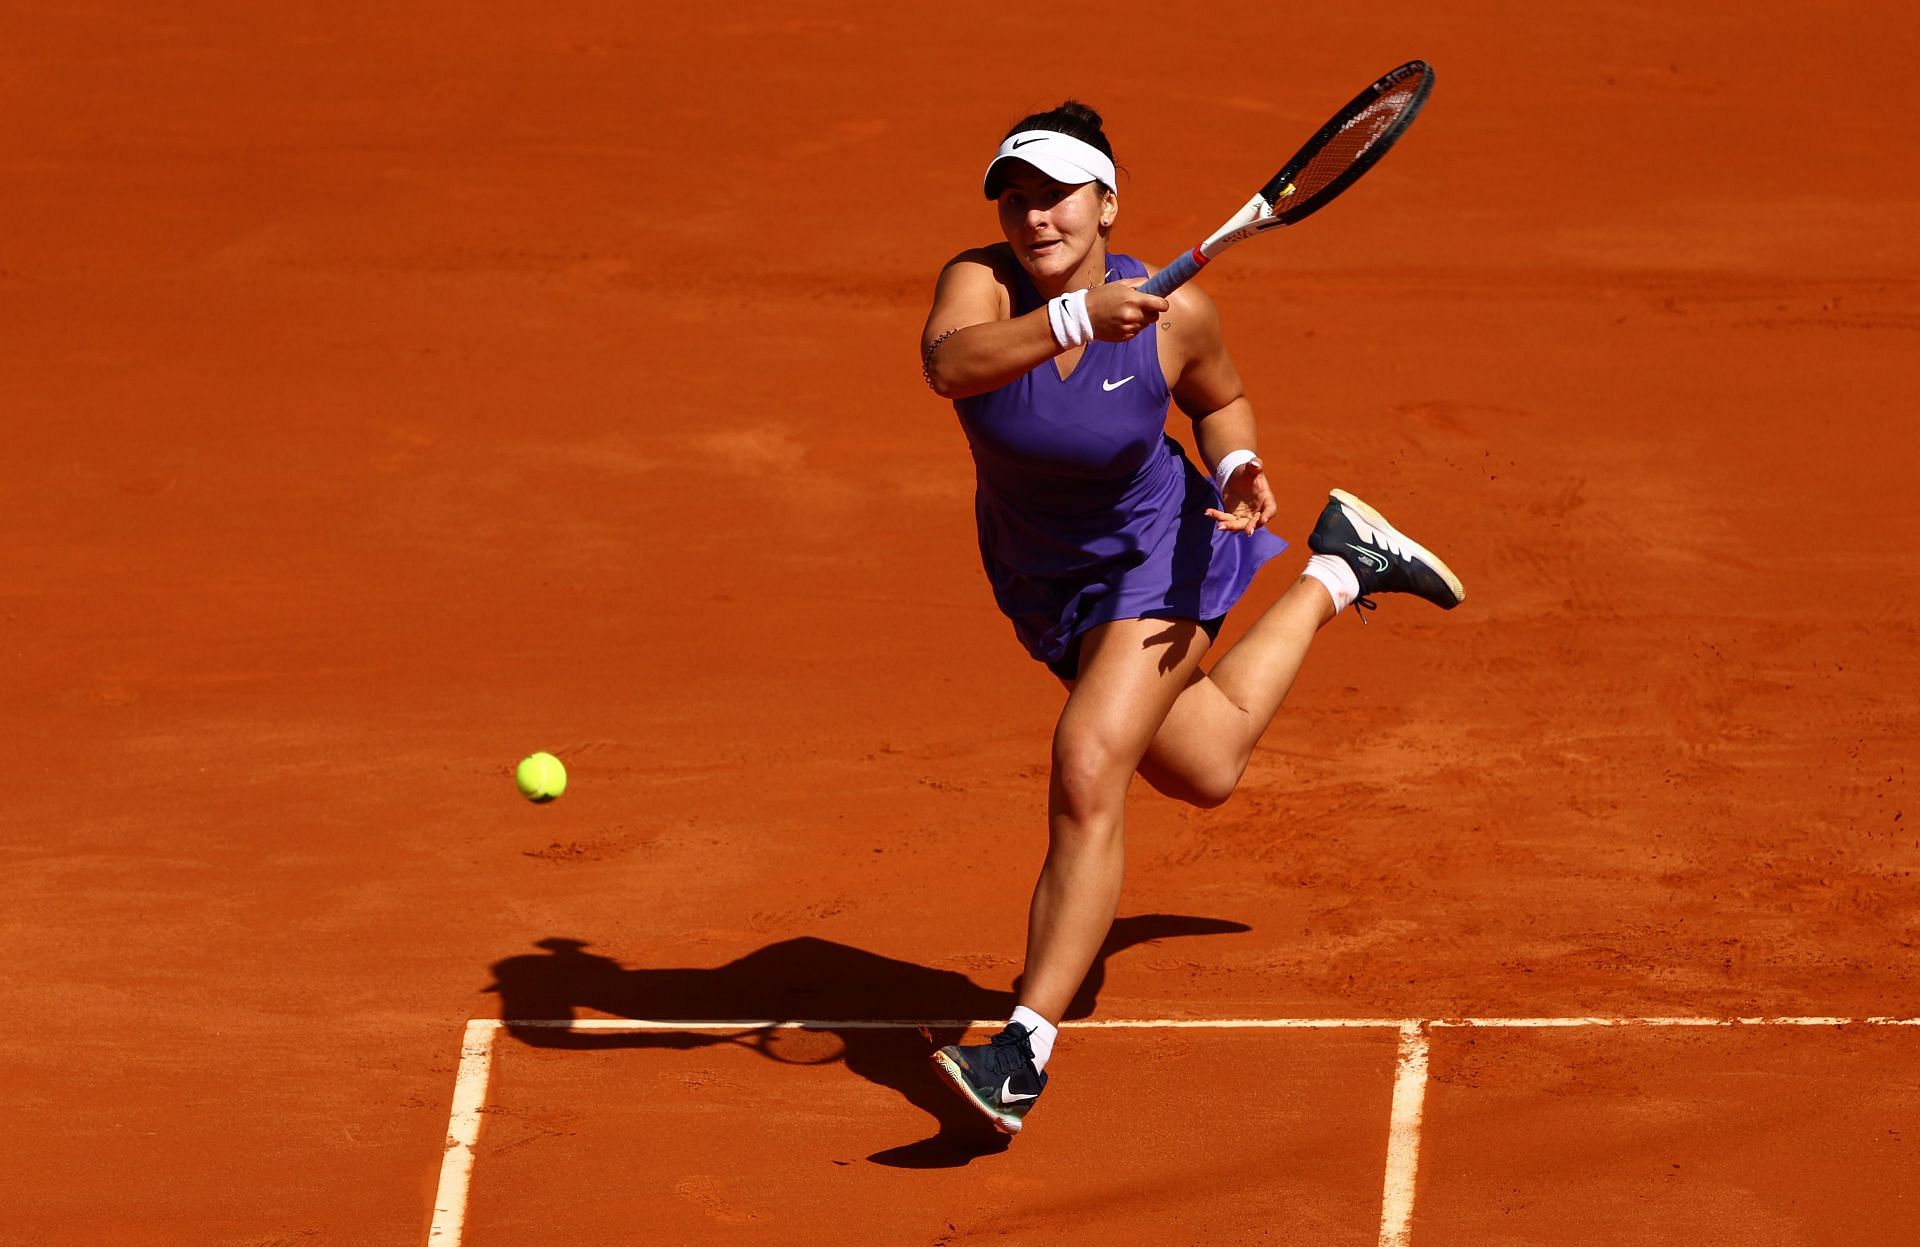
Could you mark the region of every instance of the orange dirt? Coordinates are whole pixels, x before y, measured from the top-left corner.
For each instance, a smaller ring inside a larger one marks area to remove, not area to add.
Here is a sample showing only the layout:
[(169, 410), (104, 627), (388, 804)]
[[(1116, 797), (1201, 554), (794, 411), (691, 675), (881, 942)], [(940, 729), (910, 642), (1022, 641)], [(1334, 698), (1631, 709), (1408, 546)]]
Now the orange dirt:
[[(1070, 92), (1104, 109), (1126, 170), (1118, 245), (1156, 263), (1192, 243), (1364, 80), (1413, 54), (1438, 66), (1434, 102), (1398, 150), (1339, 205), (1209, 270), (1296, 547), (1329, 485), (1351, 486), (1449, 557), (1471, 598), (1451, 616), (1404, 602), (1328, 629), (1234, 803), (1202, 814), (1137, 793), (1123, 928), (1089, 1007), (1104, 1017), (1917, 1011), (1920, 514), (1911, 491), (1920, 265), (1912, 118), (1889, 90), (1920, 50), (1904, 6), (1614, 4), (1244, 8), (1213, 17), (1156, 6), (908, 17), (884, 5), (267, 5), (22, 6), (1, 16), (0, 422), (10, 454), (0, 619), (14, 779), (4, 844), (8, 984), (0, 1072), (11, 1146), (0, 1179), (0, 1239), (29, 1244), (418, 1244), (430, 1217), (462, 1020), (526, 1000), (548, 1010), (994, 1014), (1018, 969), (1058, 687), (1018, 651), (977, 570), (965, 444), (918, 376), (913, 342), (940, 262), (996, 233), (976, 180), (1001, 126)], [(795, 1068), (736, 1049), (568, 1051), (502, 1035), (468, 1231), (474, 1244), (737, 1234), (733, 1216), (791, 1191), (842, 1193), (840, 1242), (1080, 1241), (1372, 1242), (1392, 1059), (1384, 1037), (1067, 1035), (1054, 1093), (1011, 1149), (917, 1151), (938, 1173), (886, 1166), (945, 1121), (909, 1043)], [(1767, 1243), (1903, 1242), (1920, 1173), (1911, 1034), (1483, 1036), (1477, 1083), (1459, 1032), (1438, 1034), (1416, 1245), (1672, 1241), (1681, 1213)], [(510, 767), (543, 747), (568, 761), (573, 785), (550, 807), (519, 800)], [(692, 1071), (729, 1088), (708, 1111), (639, 1111)], [(1230, 642), (1295, 567), (1278, 564), (1227, 625)], [(1185, 1094), (1118, 1090), (1163, 1067)]]

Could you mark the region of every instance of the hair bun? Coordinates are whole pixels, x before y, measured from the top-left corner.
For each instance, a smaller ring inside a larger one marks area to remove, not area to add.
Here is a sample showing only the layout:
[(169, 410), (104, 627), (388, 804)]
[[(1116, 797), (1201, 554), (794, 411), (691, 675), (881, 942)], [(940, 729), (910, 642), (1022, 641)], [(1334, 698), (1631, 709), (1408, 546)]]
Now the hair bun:
[(1095, 108), (1075, 99), (1067, 99), (1059, 105), (1055, 112), (1077, 118), (1084, 121), (1096, 129), (1103, 129), (1103, 118)]

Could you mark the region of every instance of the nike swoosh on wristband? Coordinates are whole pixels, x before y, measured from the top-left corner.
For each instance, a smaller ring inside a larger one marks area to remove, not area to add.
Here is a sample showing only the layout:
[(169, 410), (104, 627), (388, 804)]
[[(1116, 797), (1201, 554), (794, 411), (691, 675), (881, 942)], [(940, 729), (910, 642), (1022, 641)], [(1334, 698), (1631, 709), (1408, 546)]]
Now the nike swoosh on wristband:
[(1012, 144), (1010, 150), (1016, 150), (1023, 146), (1040, 141), (1045, 141), (1045, 135), (1039, 137), (1031, 138), (1017, 141)]
[(1004, 1082), (998, 1094), (998, 1099), (1001, 1104), (1008, 1105), (1037, 1098), (1037, 1093), (1030, 1094), (1014, 1093), (1010, 1091), (1011, 1077), (1009, 1076)]
[(1388, 567), (1388, 560), (1378, 552), (1352, 543), (1347, 543), (1351, 549), (1357, 553), (1361, 561), (1371, 570), (1375, 572), (1384, 572)]
[(1119, 388), (1134, 379), (1134, 375), (1130, 375), (1117, 381), (1109, 380), (1102, 380), (1103, 390), (1110, 392)]

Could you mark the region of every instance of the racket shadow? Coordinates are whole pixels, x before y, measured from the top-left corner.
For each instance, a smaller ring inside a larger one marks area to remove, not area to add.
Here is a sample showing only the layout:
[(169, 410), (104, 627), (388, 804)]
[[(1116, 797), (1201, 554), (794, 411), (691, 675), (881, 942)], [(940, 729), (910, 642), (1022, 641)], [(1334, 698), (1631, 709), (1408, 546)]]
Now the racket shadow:
[[(657, 1021), (733, 1019), (868, 1021), (935, 1018), (997, 1019), (1009, 1015), (1018, 988), (1002, 990), (980, 986), (963, 973), (913, 963), (833, 941), (806, 936), (775, 942), (718, 967), (629, 968), (576, 939), (549, 936), (534, 943), (543, 953), (509, 956), (490, 967), (509, 1034), (526, 1045), (550, 1049), (693, 1049), (743, 1043), (777, 1064), (841, 1064), (853, 1075), (895, 1092), (933, 1119), (936, 1131), (925, 1139), (873, 1153), (870, 1162), (901, 1168), (950, 1168), (1005, 1149), (1009, 1141), (941, 1085), (928, 1058), (935, 1049), (962, 1039), (960, 1027), (877, 1029), (831, 1028), (822, 1033), (739, 1036), (696, 1031), (609, 1032), (512, 1025), (513, 1020), (575, 1018), (584, 1010), (596, 1014)], [(1230, 920), (1150, 913), (1117, 918), (1067, 1016), (1071, 1020), (1093, 1015), (1105, 980), (1108, 959), (1140, 944), (1178, 937), (1245, 932), (1248, 925)]]

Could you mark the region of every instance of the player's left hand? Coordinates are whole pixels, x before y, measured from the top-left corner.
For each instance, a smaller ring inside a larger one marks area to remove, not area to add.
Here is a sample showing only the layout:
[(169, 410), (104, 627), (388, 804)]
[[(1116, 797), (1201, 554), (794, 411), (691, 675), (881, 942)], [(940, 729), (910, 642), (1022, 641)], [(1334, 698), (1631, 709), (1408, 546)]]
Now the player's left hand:
[(1239, 467), (1225, 485), (1221, 509), (1208, 508), (1204, 514), (1216, 521), (1217, 530), (1250, 534), (1266, 526), (1276, 512), (1276, 505), (1260, 460), (1254, 459)]

